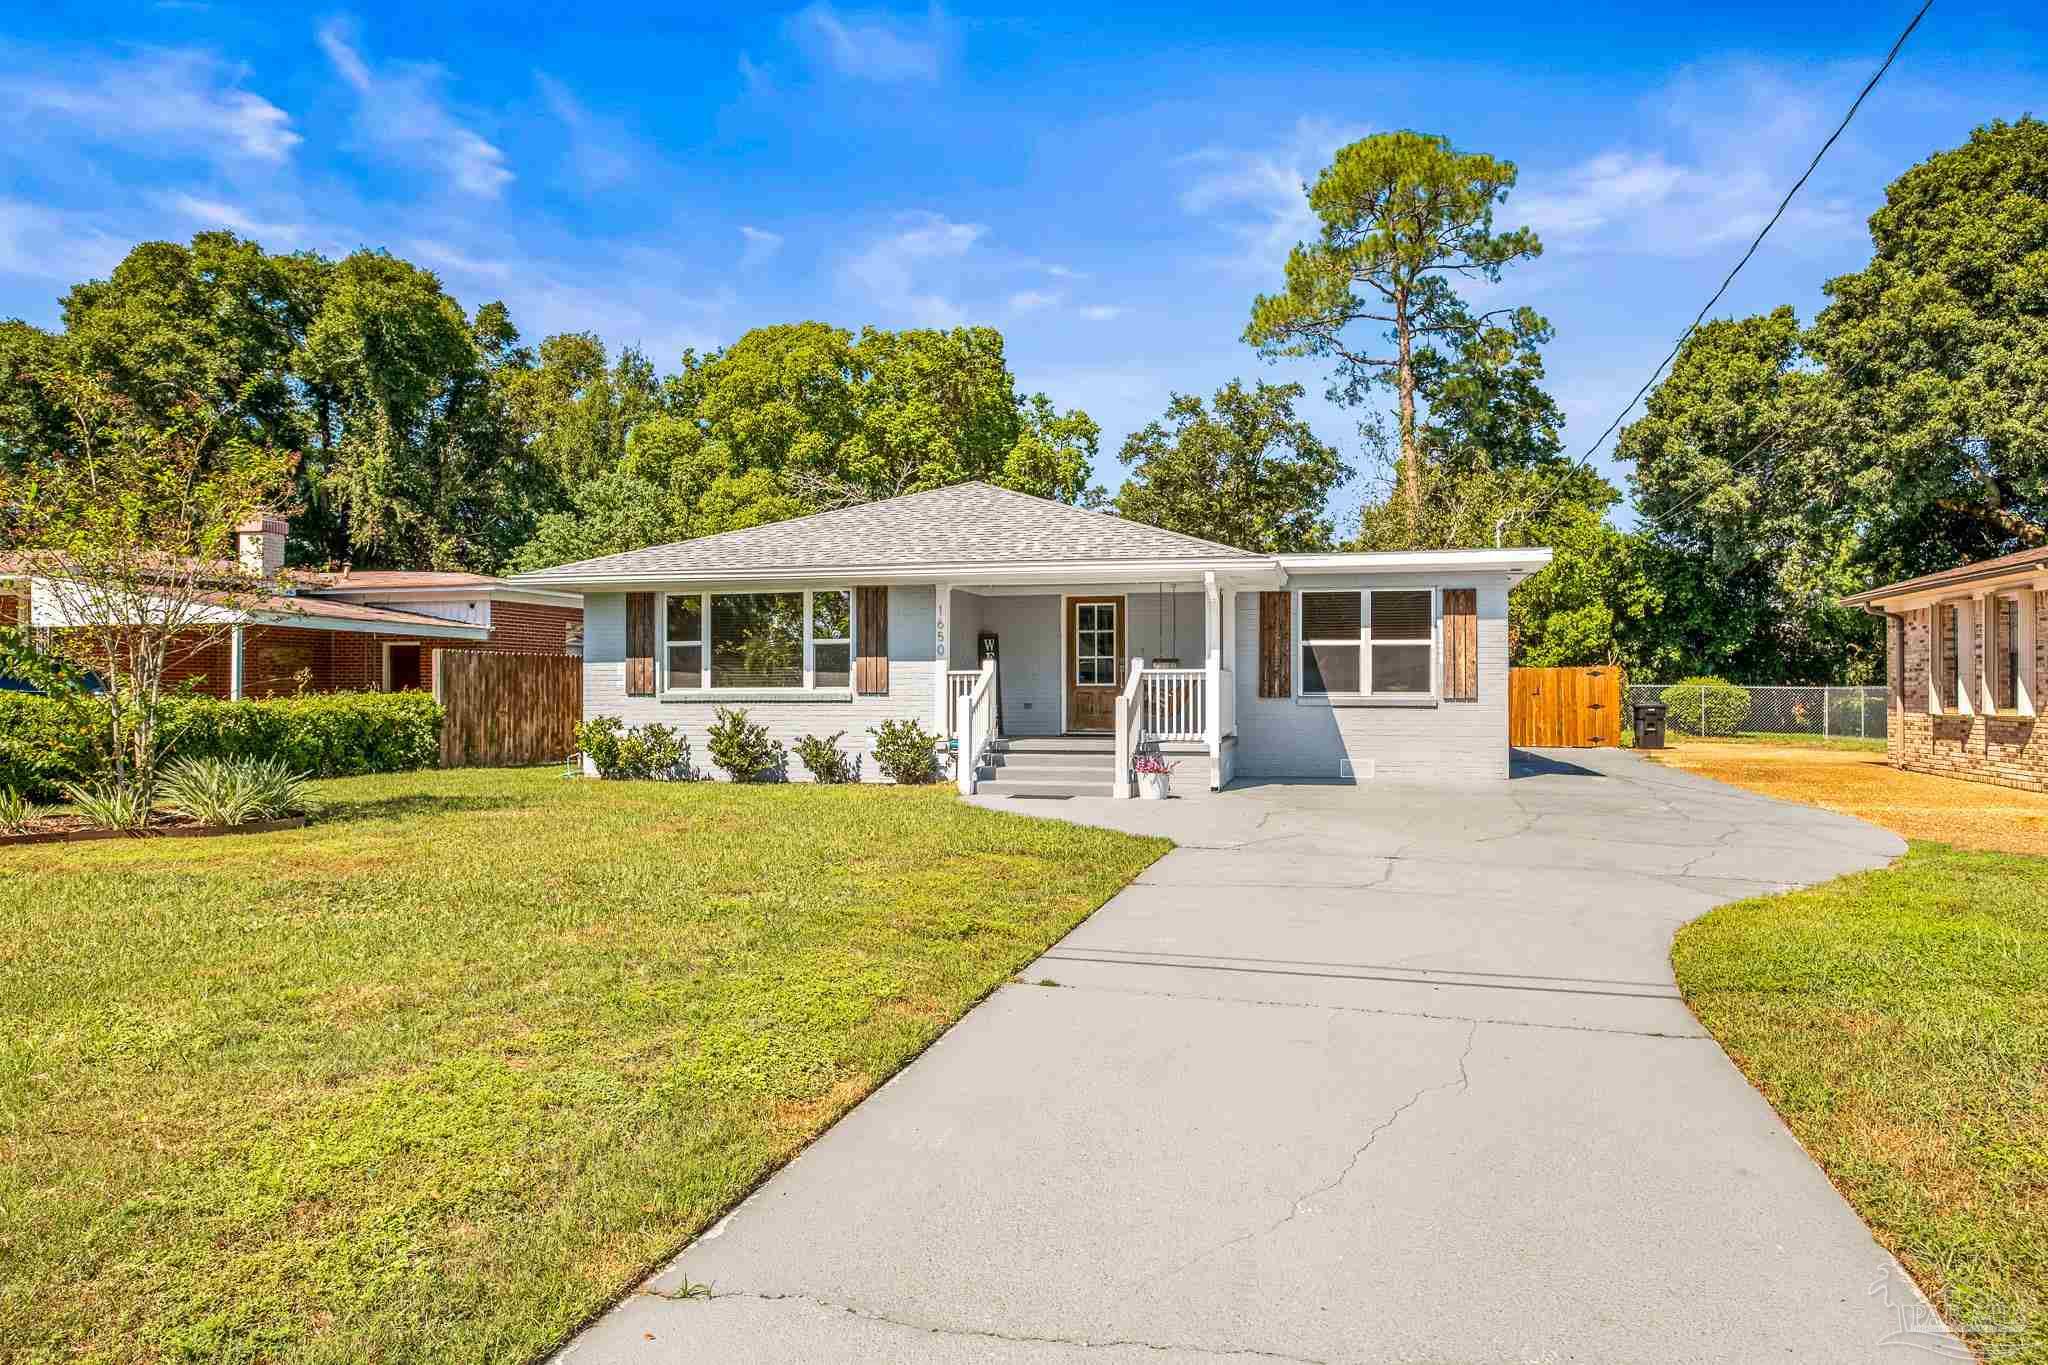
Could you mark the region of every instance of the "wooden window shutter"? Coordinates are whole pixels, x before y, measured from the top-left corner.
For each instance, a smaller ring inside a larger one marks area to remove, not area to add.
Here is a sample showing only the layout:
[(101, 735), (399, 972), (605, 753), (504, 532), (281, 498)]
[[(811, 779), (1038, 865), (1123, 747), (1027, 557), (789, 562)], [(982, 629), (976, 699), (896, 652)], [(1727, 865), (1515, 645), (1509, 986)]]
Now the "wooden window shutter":
[(1292, 692), (1291, 594), (1285, 591), (1268, 591), (1259, 593), (1259, 657), (1258, 696), (1262, 698), (1289, 698)]
[(1476, 590), (1471, 588), (1445, 588), (1443, 593), (1443, 699), (1447, 702), (1474, 702), (1478, 700), (1477, 623)]
[(655, 686), (656, 594), (649, 592), (626, 593), (626, 695), (631, 696), (653, 696)]
[(858, 655), (855, 668), (855, 691), (862, 695), (883, 695), (889, 690), (888, 588), (884, 586), (866, 586), (855, 588)]

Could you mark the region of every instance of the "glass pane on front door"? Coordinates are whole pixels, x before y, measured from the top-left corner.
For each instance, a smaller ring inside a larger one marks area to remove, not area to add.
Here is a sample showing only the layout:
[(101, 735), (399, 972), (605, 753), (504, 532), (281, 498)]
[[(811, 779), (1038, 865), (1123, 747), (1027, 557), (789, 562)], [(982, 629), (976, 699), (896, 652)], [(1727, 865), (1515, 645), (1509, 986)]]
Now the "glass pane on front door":
[(1085, 686), (1114, 686), (1116, 678), (1116, 609), (1113, 603), (1081, 603), (1076, 606), (1075, 640), (1076, 660), (1075, 676), (1077, 684)]

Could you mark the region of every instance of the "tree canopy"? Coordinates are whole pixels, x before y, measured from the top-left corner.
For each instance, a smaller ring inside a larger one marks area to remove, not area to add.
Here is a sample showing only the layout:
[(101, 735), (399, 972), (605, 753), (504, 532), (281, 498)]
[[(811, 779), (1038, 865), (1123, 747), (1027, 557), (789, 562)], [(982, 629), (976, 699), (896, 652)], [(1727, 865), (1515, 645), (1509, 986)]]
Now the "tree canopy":
[[(999, 332), (987, 327), (851, 331), (814, 321), (756, 328), (713, 353), (685, 352), (670, 375), (631, 347), (612, 355), (593, 333), (563, 333), (528, 346), (501, 302), (465, 311), (431, 272), (383, 251), (359, 251), (336, 262), (308, 252), (276, 256), (229, 232), (206, 232), (186, 243), (142, 242), (103, 280), (81, 283), (65, 294), (60, 332), (0, 322), (0, 363), (10, 375), (53, 365), (94, 376), (142, 419), (162, 422), (196, 402), (207, 410), (208, 453), (236, 439), (300, 454), (290, 495), (290, 563), (487, 570), (540, 566), (978, 478), (1068, 502), (1100, 501), (1091, 483), (1100, 430), (1087, 415), (1018, 389)], [(32, 452), (65, 449), (74, 430), (32, 384), (0, 385), (0, 468), (20, 468)]]
[(1116, 512), (1127, 518), (1253, 551), (1282, 554), (1328, 547), (1333, 529), (1324, 514), (1330, 494), (1354, 472), (1295, 414), (1294, 403), (1304, 392), (1299, 384), (1244, 386), (1235, 379), (1217, 391), (1211, 408), (1197, 395), (1173, 394), (1164, 422), (1156, 421), (1128, 437), (1118, 457), (1130, 470), (1115, 499)]
[(1455, 280), (1498, 281), (1505, 265), (1541, 254), (1541, 243), (1527, 227), (1495, 232), (1493, 212), (1516, 182), (1516, 166), (1483, 154), (1460, 153), (1444, 137), (1401, 130), (1367, 137), (1341, 148), (1308, 191), (1308, 203), (1322, 227), (1318, 239), (1296, 244), (1287, 260), (1285, 292), (1257, 297), (1243, 338), (1269, 357), (1311, 357), (1333, 361), (1332, 398), (1362, 404), (1376, 388), (1393, 388), (1397, 399), (1398, 480), (1406, 509), (1417, 523), (1422, 519), (1422, 446), (1417, 405), (1418, 368), (1431, 362), (1422, 352), (1438, 345), (1458, 352), (1495, 316), (1513, 316), (1515, 330), (1534, 334), (1546, 326), (1532, 313), (1511, 308), (1474, 316), (1458, 292)]

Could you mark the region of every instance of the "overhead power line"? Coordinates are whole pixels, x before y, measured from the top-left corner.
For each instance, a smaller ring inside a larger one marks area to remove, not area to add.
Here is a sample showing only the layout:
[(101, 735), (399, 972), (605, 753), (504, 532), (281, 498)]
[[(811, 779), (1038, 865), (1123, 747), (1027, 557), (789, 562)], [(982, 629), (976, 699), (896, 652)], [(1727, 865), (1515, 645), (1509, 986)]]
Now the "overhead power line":
[(1721, 283), (1636, 393), (1580, 457), (1580, 463), (1588, 464), (1603, 442), (1616, 430), (1654, 384), (1744, 268), (1823, 159), (1849, 125), (1868, 96), (1891, 67), (1908, 39), (1928, 12), (1934, 0), (1925, 0), (1890, 48), (1885, 57), (1857, 95), (1838, 125), (1816, 152), (1806, 168), (1778, 204), (1777, 208)]

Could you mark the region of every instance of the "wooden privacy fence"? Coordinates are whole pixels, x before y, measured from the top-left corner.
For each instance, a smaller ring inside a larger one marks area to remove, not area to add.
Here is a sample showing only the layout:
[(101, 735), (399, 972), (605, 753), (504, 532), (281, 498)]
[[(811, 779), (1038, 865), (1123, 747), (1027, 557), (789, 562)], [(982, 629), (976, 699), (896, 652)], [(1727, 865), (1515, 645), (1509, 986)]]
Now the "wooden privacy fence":
[(576, 749), (575, 730), (582, 712), (582, 659), (574, 657), (525, 655), (486, 651), (438, 650), (434, 661), (435, 691), (445, 710), (440, 750), (442, 767), (525, 765), (558, 762)]
[(1510, 670), (1510, 744), (1517, 747), (1597, 747), (1618, 745), (1623, 722), (1621, 669), (1613, 667), (1582, 668), (1514, 668)]

